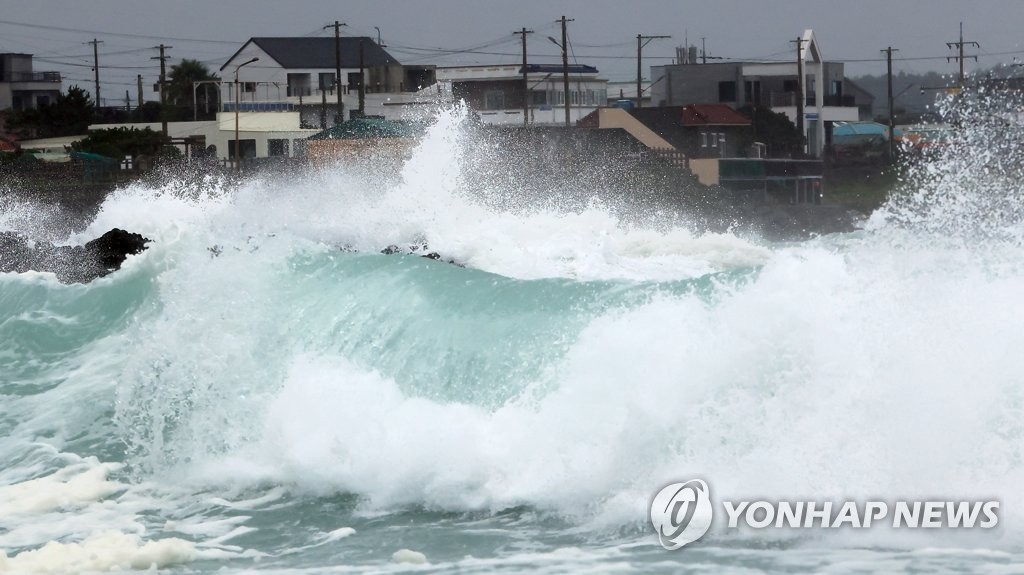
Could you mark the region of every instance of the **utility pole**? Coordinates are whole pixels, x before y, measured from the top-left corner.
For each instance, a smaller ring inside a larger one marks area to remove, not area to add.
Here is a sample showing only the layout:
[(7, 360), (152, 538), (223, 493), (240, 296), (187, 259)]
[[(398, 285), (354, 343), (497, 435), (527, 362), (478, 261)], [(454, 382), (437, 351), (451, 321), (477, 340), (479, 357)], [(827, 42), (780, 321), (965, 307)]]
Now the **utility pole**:
[(888, 145), (889, 143), (889, 158), (892, 163), (895, 158), (894, 135), (895, 137), (894, 126), (894, 111), (893, 80), (892, 53), (900, 50), (890, 47), (881, 51), (886, 53), (887, 57), (887, 76), (888, 80), (887, 85), (888, 109), (889, 114), (888, 118), (889, 132)]
[(706, 37), (701, 37), (701, 54), (702, 64), (707, 64), (706, 41)]
[(168, 125), (166, 114), (166, 61), (168, 57), (165, 55), (165, 51), (174, 47), (161, 44), (157, 47), (160, 52), (160, 56), (150, 58), (160, 60), (160, 77), (159, 84), (160, 88), (161, 118), (162, 132), (165, 137), (168, 135)]
[(805, 138), (804, 114), (805, 97), (804, 92), (804, 58), (802, 49), (804, 41), (803, 37), (797, 37), (796, 41), (790, 41), (796, 43), (797, 47), (797, 76), (796, 111), (798, 131), (802, 138)]
[(671, 36), (662, 35), (656, 36), (645, 36), (641, 34), (637, 34), (637, 68), (636, 87), (637, 91), (636, 102), (636, 107), (640, 109), (642, 98), (642, 48), (648, 44), (651, 40), (658, 39), (664, 39), (671, 38)]
[(978, 58), (977, 55), (965, 55), (965, 46), (971, 46), (975, 48), (980, 48), (980, 43), (973, 41), (965, 41), (963, 37), (963, 23), (960, 21), (960, 30), (959, 41), (955, 42), (947, 42), (946, 44), (949, 49), (958, 48), (958, 56), (951, 56), (947, 57), (947, 63), (955, 59), (959, 61), (959, 86), (963, 88), (965, 81), (965, 67), (964, 65), (965, 59), (972, 59), (977, 62)]
[(342, 99), (341, 68), (341, 54), (340, 27), (348, 25), (336, 20), (333, 25), (324, 26), (325, 29), (333, 26), (335, 37), (336, 80), (335, 85), (337, 92), (337, 109), (335, 123), (340, 123), (344, 121), (344, 107)]
[(365, 82), (364, 59), (364, 43), (362, 39), (360, 39), (359, 46), (359, 74), (358, 107), (360, 117), (365, 116)]
[(142, 107), (144, 94), (142, 80), (142, 75), (138, 73), (137, 78), (137, 105), (136, 110)]
[(93, 71), (94, 69), (95, 95), (95, 106), (99, 108), (101, 107), (99, 74), (98, 53), (98, 44), (103, 42), (94, 38), (92, 41), (85, 43), (93, 45), (94, 59), (94, 64)]
[(570, 111), (570, 97), (569, 84), (568, 61), (567, 28), (567, 23), (575, 20), (568, 19), (563, 15), (560, 20), (556, 21), (561, 23), (562, 39), (561, 46), (562, 50), (563, 70), (564, 95), (565, 103), (565, 123), (567, 127), (571, 126)]
[(529, 91), (527, 63), (527, 35), (534, 32), (523, 27), (521, 30), (513, 33), (521, 35), (522, 49), (522, 66), (523, 88), (523, 116), (524, 126), (529, 125)]

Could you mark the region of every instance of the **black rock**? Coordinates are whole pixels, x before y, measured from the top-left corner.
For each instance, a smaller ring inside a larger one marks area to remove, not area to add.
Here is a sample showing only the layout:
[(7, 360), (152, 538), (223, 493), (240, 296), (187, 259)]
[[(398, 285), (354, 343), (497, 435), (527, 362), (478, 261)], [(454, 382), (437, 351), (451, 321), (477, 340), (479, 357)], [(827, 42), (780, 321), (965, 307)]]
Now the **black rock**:
[(115, 228), (82, 246), (55, 246), (46, 242), (35, 242), (23, 235), (13, 232), (0, 232), (0, 272), (12, 272), (19, 273), (31, 270), (54, 273), (61, 282), (68, 283), (87, 283), (119, 269), (128, 255), (142, 253), (150, 240), (140, 235)]
[(134, 255), (140, 253), (146, 249), (146, 243), (151, 241), (139, 234), (115, 228), (105, 233), (98, 238), (86, 243), (84, 247), (86, 251), (91, 253), (101, 266), (111, 271), (118, 269), (125, 260), (128, 255)]

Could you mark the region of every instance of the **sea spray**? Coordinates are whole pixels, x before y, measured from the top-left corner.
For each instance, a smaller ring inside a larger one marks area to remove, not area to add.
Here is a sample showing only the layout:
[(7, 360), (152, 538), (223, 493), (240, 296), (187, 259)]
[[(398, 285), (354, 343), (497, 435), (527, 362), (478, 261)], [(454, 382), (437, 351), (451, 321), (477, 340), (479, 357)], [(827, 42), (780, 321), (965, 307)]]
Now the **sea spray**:
[[(193, 193), (135, 185), (110, 196), (83, 237), (116, 225), (156, 239), (152, 247), (116, 274), (85, 286), (65, 286), (40, 275), (0, 276), (4, 356), (18, 376), (2, 381), (2, 476), (9, 485), (46, 478), (71, 465), (109, 469), (106, 479), (123, 489), (65, 508), (21, 515), (0, 534), (0, 547), (13, 559), (53, 541), (86, 546), (110, 531), (131, 535), (123, 550), (175, 537), (212, 554), (195, 556), (195, 570), (321, 569), (328, 565), (387, 566), (395, 549), (416, 549), (437, 566), (594, 569), (613, 564), (645, 573), (667, 559), (646, 524), (650, 497), (669, 482), (699, 476), (729, 498), (1000, 498), (1002, 519), (998, 533), (851, 533), (729, 539), (714, 529), (687, 557), (713, 566), (782, 570), (889, 560), (936, 570), (1018, 562), (1022, 428), (1023, 249), (1011, 232), (1019, 220), (989, 210), (992, 186), (1015, 198), (1020, 181), (997, 172), (1013, 162), (986, 161), (995, 173), (976, 172), (971, 150), (929, 161), (907, 185), (934, 192), (935, 201), (894, 200), (867, 231), (779, 245), (699, 231), (667, 214), (646, 228), (614, 201), (521, 206), (512, 199), (514, 187), (480, 190), (464, 166), (484, 160), (465, 144), (476, 138), (462, 111), (452, 111), (428, 131), (398, 180), (327, 165), (295, 179), (262, 177)], [(387, 245), (422, 243), (467, 267), (417, 257), (379, 254)]]

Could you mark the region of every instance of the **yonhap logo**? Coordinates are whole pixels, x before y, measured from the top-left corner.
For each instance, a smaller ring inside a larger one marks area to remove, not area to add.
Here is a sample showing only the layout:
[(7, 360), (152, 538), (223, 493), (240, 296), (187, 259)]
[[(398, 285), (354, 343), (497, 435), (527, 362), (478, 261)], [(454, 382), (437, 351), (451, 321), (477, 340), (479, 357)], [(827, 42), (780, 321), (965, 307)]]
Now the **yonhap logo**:
[[(992, 529), (998, 526), (1000, 502), (996, 500), (964, 500), (960, 499), (915, 501), (902, 499), (894, 501), (868, 500), (831, 501), (827, 500), (719, 500), (723, 513), (724, 529), (865, 529), (881, 524), (894, 529)], [(668, 484), (654, 495), (650, 508), (650, 519), (664, 549), (675, 550), (701, 539), (712, 526), (713, 507), (707, 482), (698, 479)]]
[(650, 519), (658, 534), (661, 545), (668, 550), (678, 549), (701, 538), (710, 528), (712, 521), (712, 508), (708, 486), (703, 480), (695, 479), (681, 483), (674, 483), (667, 486), (657, 493), (651, 504)]

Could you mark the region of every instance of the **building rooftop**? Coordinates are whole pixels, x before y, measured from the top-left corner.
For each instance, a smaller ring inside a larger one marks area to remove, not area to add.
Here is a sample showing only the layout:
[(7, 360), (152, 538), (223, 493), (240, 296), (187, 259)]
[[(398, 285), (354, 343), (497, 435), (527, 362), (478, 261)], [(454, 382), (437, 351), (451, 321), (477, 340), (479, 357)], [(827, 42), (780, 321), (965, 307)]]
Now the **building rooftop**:
[[(249, 44), (253, 43), (265, 52), (282, 67), (288, 69), (332, 69), (336, 67), (335, 37), (252, 37), (219, 69), (223, 71), (234, 58)], [(351, 69), (360, 67), (360, 42), (363, 46), (363, 63), (366, 68), (401, 64), (370, 37), (341, 37), (340, 42), (341, 68)]]
[(751, 120), (743, 114), (734, 110), (726, 104), (715, 103), (711, 104), (691, 104), (683, 107), (681, 117), (682, 124), (688, 126), (711, 125), (731, 125), (742, 126), (751, 125)]

